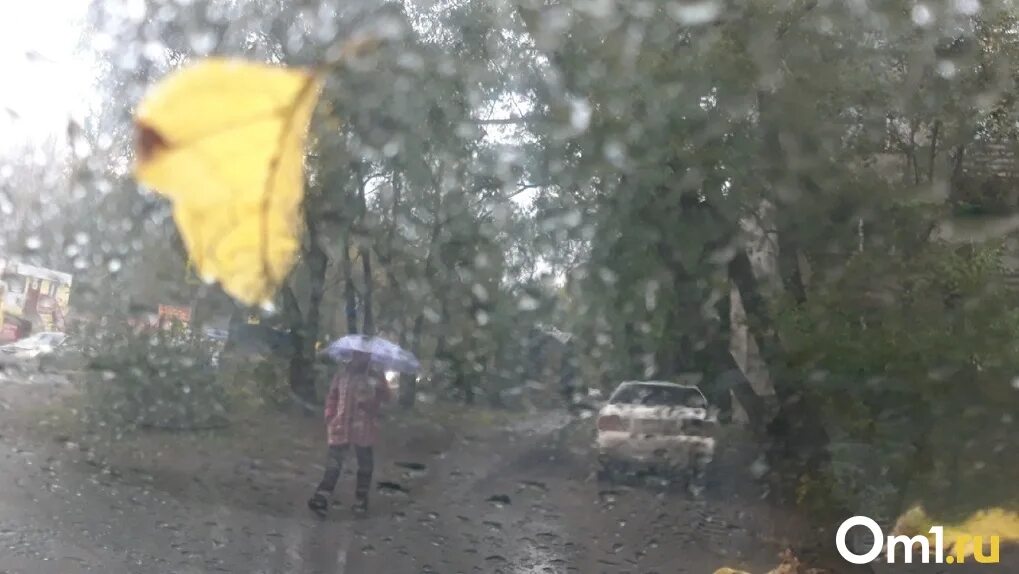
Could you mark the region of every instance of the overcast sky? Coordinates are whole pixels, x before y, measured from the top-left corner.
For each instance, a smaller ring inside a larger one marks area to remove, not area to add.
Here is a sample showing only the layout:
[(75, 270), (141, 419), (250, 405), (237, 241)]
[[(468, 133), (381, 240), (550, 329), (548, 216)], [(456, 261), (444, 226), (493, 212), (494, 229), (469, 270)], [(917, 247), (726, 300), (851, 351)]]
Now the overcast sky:
[(41, 141), (52, 135), (60, 136), (65, 132), (69, 116), (80, 112), (90, 93), (90, 69), (85, 59), (77, 53), (82, 19), (89, 0), (0, 0), (0, 150), (10, 148), (28, 140)]

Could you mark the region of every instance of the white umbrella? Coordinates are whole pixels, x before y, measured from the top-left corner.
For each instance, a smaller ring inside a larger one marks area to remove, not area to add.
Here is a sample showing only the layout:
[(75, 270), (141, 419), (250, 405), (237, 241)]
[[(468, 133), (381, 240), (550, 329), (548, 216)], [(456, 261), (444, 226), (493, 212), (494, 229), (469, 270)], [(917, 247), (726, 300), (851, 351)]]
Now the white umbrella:
[(372, 363), (383, 370), (407, 373), (416, 373), (421, 365), (416, 357), (396, 344), (381, 338), (362, 335), (347, 335), (329, 344), (323, 352), (333, 360), (342, 361), (350, 360), (354, 352), (362, 352), (370, 354)]

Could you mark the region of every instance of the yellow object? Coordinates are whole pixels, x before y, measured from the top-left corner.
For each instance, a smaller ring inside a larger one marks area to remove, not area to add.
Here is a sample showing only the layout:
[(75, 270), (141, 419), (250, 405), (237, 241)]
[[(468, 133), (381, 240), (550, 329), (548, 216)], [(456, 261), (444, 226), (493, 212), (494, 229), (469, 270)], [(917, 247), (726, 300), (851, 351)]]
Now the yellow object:
[(748, 574), (750, 573), (740, 570), (738, 570), (727, 567), (723, 567), (715, 571), (714, 574)]
[[(927, 536), (933, 543), (934, 535), (929, 533), (930, 527), (939, 525), (944, 527), (943, 537), (946, 549), (963, 556), (971, 556), (974, 551), (972, 540), (978, 536), (986, 544), (995, 536), (1001, 541), (1019, 542), (1019, 513), (998, 508), (993, 508), (977, 511), (965, 520), (956, 524), (936, 524), (921, 507), (914, 507), (902, 515), (895, 524), (894, 534), (911, 536), (920, 535)], [(952, 548), (956, 541), (963, 541), (965, 548)]]
[(245, 304), (267, 304), (292, 267), (299, 244), (306, 132), (322, 85), (314, 72), (233, 60), (209, 59), (175, 72), (157, 84), (139, 105), (135, 119), (137, 131), (136, 176), (141, 183), (158, 191), (172, 201), (174, 217), (193, 265), (203, 281), (219, 281), (226, 292)]

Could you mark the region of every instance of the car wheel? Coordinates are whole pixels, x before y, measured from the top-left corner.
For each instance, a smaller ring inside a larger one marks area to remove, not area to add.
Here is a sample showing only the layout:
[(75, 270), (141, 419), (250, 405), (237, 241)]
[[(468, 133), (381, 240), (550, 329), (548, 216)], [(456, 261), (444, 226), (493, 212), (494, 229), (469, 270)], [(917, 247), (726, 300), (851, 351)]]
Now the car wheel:
[(699, 497), (707, 493), (711, 486), (710, 469), (710, 465), (698, 463), (692, 466), (689, 472), (686, 487), (689, 493), (695, 497)]
[(686, 465), (680, 464), (670, 463), (661, 466), (656, 469), (656, 475), (664, 484), (670, 488), (676, 488), (674, 487), (684, 488), (688, 485), (689, 479), (689, 471)]

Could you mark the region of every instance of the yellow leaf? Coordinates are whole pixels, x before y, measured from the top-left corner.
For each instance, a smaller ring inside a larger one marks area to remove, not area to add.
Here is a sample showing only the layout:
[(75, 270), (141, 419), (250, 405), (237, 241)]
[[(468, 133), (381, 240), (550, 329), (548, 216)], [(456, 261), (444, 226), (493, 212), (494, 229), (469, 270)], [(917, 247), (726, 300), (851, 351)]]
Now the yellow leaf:
[(727, 567), (723, 567), (715, 571), (714, 574), (750, 574), (746, 572)]
[[(993, 536), (998, 536), (1000, 541), (1019, 542), (1019, 513), (998, 508), (983, 509), (974, 513), (965, 520), (955, 524), (940, 524), (933, 521), (921, 507), (914, 507), (898, 518), (894, 530), (895, 534), (911, 536), (922, 535), (934, 541), (934, 535), (929, 533), (930, 527), (939, 525), (944, 527), (943, 538), (947, 550), (962, 536), (970, 539), (979, 535), (985, 543)], [(961, 552), (965, 556), (969, 556), (974, 552), (971, 544)]]
[(204, 280), (221, 282), (225, 291), (245, 304), (267, 303), (292, 267), (299, 245), (303, 191), (304, 147), (308, 125), (322, 84), (312, 72), (233, 60), (209, 59), (171, 74), (154, 87), (139, 105), (135, 119), (137, 131), (136, 176), (140, 182), (170, 199), (175, 220), (196, 271)]

